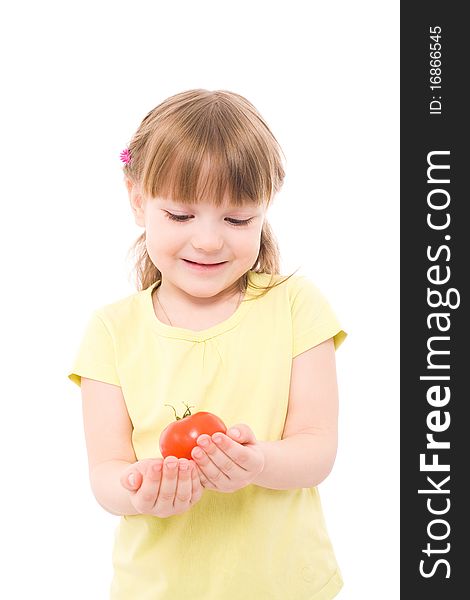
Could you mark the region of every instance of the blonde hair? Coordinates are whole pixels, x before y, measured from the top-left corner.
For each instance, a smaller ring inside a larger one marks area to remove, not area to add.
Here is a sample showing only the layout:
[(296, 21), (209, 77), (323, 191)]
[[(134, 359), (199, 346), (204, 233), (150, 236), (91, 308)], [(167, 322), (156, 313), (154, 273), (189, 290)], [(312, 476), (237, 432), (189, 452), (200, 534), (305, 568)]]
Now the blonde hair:
[[(124, 175), (138, 186), (146, 197), (170, 197), (177, 202), (197, 203), (209, 200), (216, 206), (222, 206), (226, 192), (234, 205), (242, 206), (248, 203), (268, 206), (276, 193), (281, 189), (285, 174), (281, 159), (281, 148), (265, 122), (253, 105), (240, 95), (224, 90), (195, 89), (172, 95), (147, 114), (129, 143), (130, 160), (123, 168)], [(279, 274), (281, 253), (270, 225), (265, 218), (261, 233), (259, 254), (251, 270), (258, 273)], [(137, 289), (142, 291), (163, 277), (150, 258), (146, 246), (145, 230), (130, 248), (129, 253), (133, 252)], [(247, 272), (239, 280), (239, 291), (247, 290), (248, 276)], [(262, 295), (291, 277), (296, 271), (278, 283), (264, 287), (253, 286), (265, 290)]]

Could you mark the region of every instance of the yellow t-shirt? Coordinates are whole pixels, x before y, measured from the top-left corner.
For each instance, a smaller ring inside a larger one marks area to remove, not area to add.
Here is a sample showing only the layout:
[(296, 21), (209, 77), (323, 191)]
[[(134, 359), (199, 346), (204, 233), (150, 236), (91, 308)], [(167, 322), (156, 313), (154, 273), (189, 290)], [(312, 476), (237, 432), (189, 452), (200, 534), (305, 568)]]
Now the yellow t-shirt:
[[(239, 422), (249, 424), (258, 440), (280, 441), (287, 413), (292, 358), (333, 336), (336, 349), (346, 337), (326, 299), (307, 277), (295, 275), (263, 296), (252, 285), (265, 286), (281, 280), (283, 276), (250, 272), (244, 301), (228, 319), (202, 331), (173, 327), (158, 321), (153, 308), (151, 292), (160, 282), (93, 312), (68, 378), (80, 386), (82, 376), (121, 386), (133, 426), (132, 442), (137, 459), (160, 457), (159, 434), (175, 418), (172, 409), (163, 405), (172, 404), (180, 417), (185, 409), (183, 401), (194, 407), (191, 412), (208, 411), (219, 416), (228, 427)], [(201, 500), (186, 513), (165, 518), (142, 515), (122, 516), (116, 531), (113, 552), (114, 576), (111, 585), (111, 600), (328, 600), (336, 596), (343, 583), (325, 525), (317, 487), (282, 490), (274, 490), (252, 484), (232, 494), (205, 489)]]

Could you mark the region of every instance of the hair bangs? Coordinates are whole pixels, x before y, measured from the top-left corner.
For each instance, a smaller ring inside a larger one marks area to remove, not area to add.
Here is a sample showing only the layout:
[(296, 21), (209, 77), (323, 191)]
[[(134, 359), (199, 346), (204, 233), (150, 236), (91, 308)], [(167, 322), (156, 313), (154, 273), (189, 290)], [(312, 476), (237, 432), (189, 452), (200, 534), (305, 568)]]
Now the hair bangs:
[(223, 102), (207, 103), (194, 109), (182, 119), (181, 113), (165, 120), (169, 122), (159, 129), (160, 134), (150, 142), (141, 179), (145, 193), (151, 197), (167, 197), (176, 202), (195, 204), (209, 202), (218, 206), (223, 205), (228, 197), (229, 202), (237, 206), (268, 203), (279, 187), (283, 176), (279, 177), (279, 158), (273, 155), (258, 126), (248, 118), (242, 123), (244, 115)]

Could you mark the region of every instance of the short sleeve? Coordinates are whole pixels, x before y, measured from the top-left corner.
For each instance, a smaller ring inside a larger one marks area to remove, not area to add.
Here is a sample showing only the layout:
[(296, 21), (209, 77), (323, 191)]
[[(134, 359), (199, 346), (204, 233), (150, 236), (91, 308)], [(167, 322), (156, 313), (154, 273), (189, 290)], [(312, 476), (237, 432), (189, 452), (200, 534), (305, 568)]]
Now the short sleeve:
[(92, 315), (87, 325), (74, 361), (71, 368), (68, 378), (79, 386), (81, 386), (81, 376), (93, 379), (116, 385), (120, 385), (116, 367), (115, 346), (113, 338), (102, 317), (95, 311)]
[(293, 357), (307, 350), (332, 337), (334, 338), (335, 350), (341, 345), (347, 335), (341, 326), (329, 303), (320, 291), (308, 278), (301, 276), (297, 281), (294, 291), (291, 305), (293, 332)]

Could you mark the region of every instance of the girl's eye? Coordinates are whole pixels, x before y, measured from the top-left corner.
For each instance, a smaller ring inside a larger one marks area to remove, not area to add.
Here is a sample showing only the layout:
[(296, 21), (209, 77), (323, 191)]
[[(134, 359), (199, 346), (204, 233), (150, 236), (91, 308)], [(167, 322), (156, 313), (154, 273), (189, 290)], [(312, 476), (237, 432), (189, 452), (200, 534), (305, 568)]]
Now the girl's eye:
[(254, 217), (246, 220), (227, 219), (232, 225), (239, 226), (245, 226), (251, 223), (254, 219)]
[[(187, 215), (175, 215), (166, 211), (165, 212), (165, 216), (170, 219), (179, 222), (184, 222), (191, 218)], [(254, 220), (254, 217), (246, 220), (227, 219), (230, 224), (236, 226), (246, 226)]]
[(184, 215), (175, 215), (171, 213), (165, 211), (165, 216), (170, 219), (176, 221), (184, 221), (188, 219), (188, 217)]

